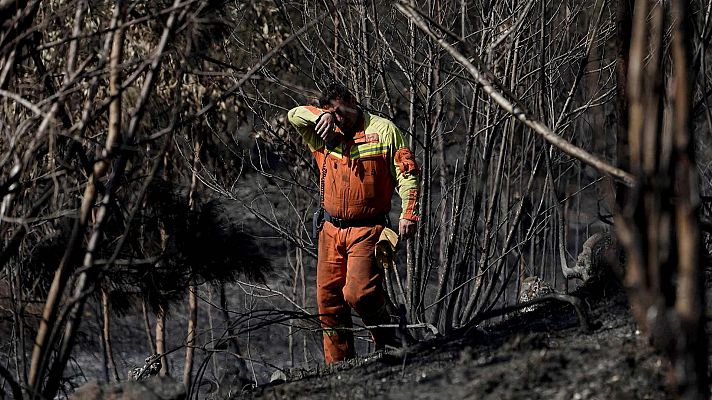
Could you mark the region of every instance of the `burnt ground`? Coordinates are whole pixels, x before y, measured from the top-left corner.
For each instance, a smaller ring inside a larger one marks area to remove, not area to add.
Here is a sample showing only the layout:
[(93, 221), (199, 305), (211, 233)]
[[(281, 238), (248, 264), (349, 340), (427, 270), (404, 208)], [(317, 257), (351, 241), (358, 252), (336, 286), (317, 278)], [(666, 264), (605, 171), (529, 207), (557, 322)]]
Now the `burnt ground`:
[(330, 368), (321, 367), (313, 370), (292, 370), (286, 383), (264, 385), (250, 392), (237, 392), (234, 387), (232, 398), (296, 399), (364, 399), (381, 398), (404, 399), (460, 398), (485, 399), (664, 399), (670, 397), (664, 386), (664, 361), (644, 341), (638, 333), (623, 295), (589, 304), (589, 317), (593, 324), (592, 330), (586, 333), (579, 328), (576, 314), (571, 306), (551, 303), (531, 312), (514, 316), (504, 321), (447, 338), (440, 338), (420, 343), (404, 356), (397, 354), (374, 354)]

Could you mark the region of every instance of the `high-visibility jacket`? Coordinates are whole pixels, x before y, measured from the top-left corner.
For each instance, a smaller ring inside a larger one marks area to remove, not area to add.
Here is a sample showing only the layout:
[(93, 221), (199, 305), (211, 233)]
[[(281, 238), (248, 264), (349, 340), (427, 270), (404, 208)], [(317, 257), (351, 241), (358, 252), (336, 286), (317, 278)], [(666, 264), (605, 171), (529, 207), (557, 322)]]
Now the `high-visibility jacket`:
[(325, 110), (311, 106), (299, 106), (288, 111), (288, 119), (305, 140), (315, 158), (321, 175), (325, 169), (325, 177), (320, 176), (320, 180), (323, 184), (324, 209), (334, 217), (346, 219), (363, 219), (387, 215), (391, 208), (391, 199), (396, 185), (402, 201), (401, 218), (415, 221), (419, 219), (417, 207), (419, 170), (412, 152), (406, 145), (402, 133), (390, 120), (363, 111), (363, 129), (355, 133), (354, 138), (348, 139), (342, 135), (336, 143), (325, 144), (315, 131), (315, 124)]

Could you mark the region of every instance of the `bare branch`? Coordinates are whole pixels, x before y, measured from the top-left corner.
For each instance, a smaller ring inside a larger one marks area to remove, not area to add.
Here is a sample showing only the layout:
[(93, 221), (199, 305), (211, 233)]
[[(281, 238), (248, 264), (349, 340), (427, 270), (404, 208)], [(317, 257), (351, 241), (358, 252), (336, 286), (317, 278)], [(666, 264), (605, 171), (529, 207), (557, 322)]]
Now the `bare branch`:
[(399, 3), (397, 6), (399, 10), (418, 26), (421, 30), (430, 36), (454, 58), (463, 65), (482, 87), (485, 92), (505, 111), (515, 117), (556, 147), (567, 154), (578, 159), (602, 172), (618, 178), (629, 186), (634, 186), (635, 180), (631, 174), (609, 164), (602, 159), (567, 141), (552, 131), (548, 126), (532, 117), (524, 110), (505, 97), (496, 87), (493, 82), (460, 52), (443, 38), (435, 33), (421, 16), (419, 12), (406, 3)]

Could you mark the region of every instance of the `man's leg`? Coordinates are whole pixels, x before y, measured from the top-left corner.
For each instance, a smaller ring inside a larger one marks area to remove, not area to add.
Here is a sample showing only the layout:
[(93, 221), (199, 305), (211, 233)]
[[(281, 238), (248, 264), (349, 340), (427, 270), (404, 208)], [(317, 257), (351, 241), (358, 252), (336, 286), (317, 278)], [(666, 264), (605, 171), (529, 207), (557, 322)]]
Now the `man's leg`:
[[(338, 229), (326, 222), (319, 236), (319, 242), (317, 270), (317, 300), (322, 326), (324, 330), (323, 339), (325, 362), (328, 364), (354, 357), (354, 347), (351, 317), (349, 307), (344, 299), (342, 290), (346, 281), (346, 268), (345, 247)], [(348, 328), (343, 330), (338, 328)]]
[[(346, 282), (342, 292), (346, 301), (359, 315), (367, 326), (392, 323), (390, 314), (387, 309), (385, 295), (382, 284), (382, 271), (376, 266), (374, 250), (383, 226), (372, 227), (350, 228), (347, 238), (347, 263)], [(380, 328), (370, 330), (377, 347), (381, 347), (387, 344), (396, 346), (395, 328)]]

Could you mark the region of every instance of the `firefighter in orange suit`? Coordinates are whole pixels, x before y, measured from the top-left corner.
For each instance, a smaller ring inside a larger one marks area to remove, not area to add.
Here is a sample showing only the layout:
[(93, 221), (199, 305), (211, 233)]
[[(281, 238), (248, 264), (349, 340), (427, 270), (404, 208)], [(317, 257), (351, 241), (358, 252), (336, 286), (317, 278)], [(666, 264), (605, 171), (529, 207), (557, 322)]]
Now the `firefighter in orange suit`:
[[(304, 139), (315, 157), (320, 172), (321, 198), (323, 209), (323, 222), (318, 241), (317, 284), (317, 300), (323, 328), (325, 361), (332, 364), (355, 356), (350, 309), (355, 310), (367, 326), (391, 323), (382, 286), (382, 272), (375, 264), (374, 249), (381, 232), (385, 227), (393, 193), (396, 187), (403, 202), (398, 229), (402, 238), (412, 237), (416, 231), (419, 168), (399, 129), (390, 120), (368, 113), (359, 107), (353, 94), (341, 84), (333, 83), (326, 88), (320, 101), (320, 107), (305, 106), (296, 107), (288, 112), (288, 119)], [(371, 333), (377, 348), (397, 344), (394, 328), (373, 328)]]

